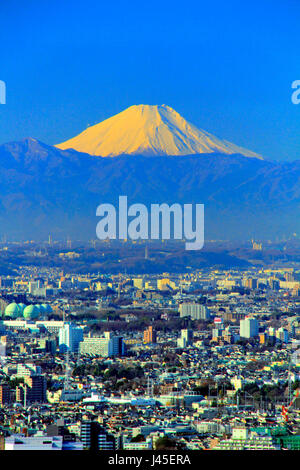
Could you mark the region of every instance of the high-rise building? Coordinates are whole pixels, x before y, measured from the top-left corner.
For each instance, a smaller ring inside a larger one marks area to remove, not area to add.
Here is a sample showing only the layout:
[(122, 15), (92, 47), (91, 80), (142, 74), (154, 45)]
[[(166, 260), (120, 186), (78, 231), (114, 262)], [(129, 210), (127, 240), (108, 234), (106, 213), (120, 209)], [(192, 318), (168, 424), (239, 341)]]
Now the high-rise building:
[(39, 347), (45, 350), (45, 352), (48, 352), (52, 354), (55, 354), (57, 346), (57, 343), (55, 339), (53, 338), (41, 338), (43, 339), (39, 340)]
[(47, 401), (46, 396), (47, 383), (44, 375), (34, 375), (30, 376), (24, 376), (24, 384), (17, 387), (16, 390), (16, 401), (21, 402), (27, 405), (31, 403), (44, 403)]
[(10, 388), (8, 384), (7, 383), (4, 383), (0, 384), (0, 405), (3, 406), (3, 405), (11, 403), (12, 393)]
[(125, 355), (125, 345), (123, 339), (123, 337), (114, 335), (110, 332), (105, 332), (103, 337), (85, 337), (83, 341), (80, 342), (79, 346), (79, 350), (81, 354), (93, 355), (97, 355), (105, 357), (120, 356)]
[(192, 344), (193, 338), (193, 331), (190, 329), (182, 329), (181, 331), (181, 335), (178, 339), (177, 342), (177, 346), (180, 348), (184, 348)]
[(254, 318), (246, 317), (245, 319), (240, 321), (240, 337), (245, 338), (251, 338), (257, 336), (259, 331), (259, 326), (258, 321)]
[(115, 440), (113, 436), (108, 434), (102, 426), (98, 422), (94, 421), (83, 420), (81, 423), (81, 441), (85, 449), (92, 450), (114, 450), (115, 446)]
[(193, 303), (184, 303), (180, 304), (179, 309), (180, 317), (184, 317), (189, 316), (194, 320), (207, 320), (210, 318), (210, 314), (208, 309), (205, 305)]
[(288, 330), (282, 327), (278, 329), (277, 328), (276, 334), (276, 338), (280, 340), (280, 341), (284, 343), (288, 343), (289, 339), (289, 335)]
[(144, 343), (156, 343), (157, 339), (157, 336), (156, 331), (154, 331), (152, 326), (149, 326), (144, 332), (144, 336), (143, 337), (144, 339)]
[(63, 353), (69, 350), (71, 352), (78, 352), (79, 343), (83, 340), (83, 332), (82, 328), (76, 327), (69, 322), (64, 324), (64, 325), (59, 331), (59, 349), (61, 353)]

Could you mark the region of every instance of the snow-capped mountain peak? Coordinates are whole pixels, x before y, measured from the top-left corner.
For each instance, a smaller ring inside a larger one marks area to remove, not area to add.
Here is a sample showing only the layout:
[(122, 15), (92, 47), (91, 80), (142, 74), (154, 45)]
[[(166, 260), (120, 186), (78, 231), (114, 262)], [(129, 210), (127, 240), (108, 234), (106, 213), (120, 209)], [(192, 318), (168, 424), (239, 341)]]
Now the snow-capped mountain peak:
[(242, 154), (247, 157), (262, 158), (260, 155), (221, 139), (195, 126), (187, 121), (171, 107), (164, 105), (134, 105), (114, 116), (88, 128), (73, 138), (55, 146), (61, 149), (71, 149), (97, 156), (108, 157), (118, 156), (123, 154), (152, 156), (165, 155), (186, 155), (206, 153)]

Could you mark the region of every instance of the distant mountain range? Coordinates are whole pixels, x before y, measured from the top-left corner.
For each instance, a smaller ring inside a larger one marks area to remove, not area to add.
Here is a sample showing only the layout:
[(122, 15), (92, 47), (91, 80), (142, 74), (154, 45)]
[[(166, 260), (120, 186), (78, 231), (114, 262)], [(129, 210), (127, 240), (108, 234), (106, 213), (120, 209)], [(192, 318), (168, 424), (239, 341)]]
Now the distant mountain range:
[(79, 239), (94, 239), (97, 220), (95, 213), (97, 205), (104, 202), (117, 203), (119, 195), (127, 195), (129, 203), (138, 202), (146, 204), (155, 203), (205, 203), (205, 237), (212, 239), (242, 239), (252, 237), (270, 237), (299, 231), (300, 185), (300, 161), (279, 163), (236, 155), (227, 155), (216, 153), (172, 157), (168, 156), (151, 158), (143, 156), (122, 156), (111, 158), (96, 157), (73, 150), (61, 150), (32, 139), (0, 145), (0, 237), (5, 234), (16, 239), (46, 239), (50, 233), (57, 238), (75, 237)]

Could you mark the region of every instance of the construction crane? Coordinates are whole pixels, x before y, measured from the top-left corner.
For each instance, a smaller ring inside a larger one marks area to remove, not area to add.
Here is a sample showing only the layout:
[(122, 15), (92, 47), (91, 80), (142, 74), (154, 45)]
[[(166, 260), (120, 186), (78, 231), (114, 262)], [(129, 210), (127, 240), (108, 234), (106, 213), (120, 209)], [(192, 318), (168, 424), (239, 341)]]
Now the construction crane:
[(283, 404), (282, 406), (282, 410), (281, 414), (287, 424), (289, 420), (288, 415), (288, 414), (293, 404), (298, 397), (299, 395), (299, 391), (297, 391), (295, 395), (287, 406), (286, 408)]
[(299, 395), (299, 391), (298, 389), (294, 397), (292, 397), (291, 373), (292, 363), (297, 364), (299, 360), (298, 358), (299, 356), (299, 349), (294, 352), (290, 358), (288, 372), (288, 405), (286, 406), (282, 405), (282, 411), (281, 413), (286, 423), (288, 422), (288, 414), (293, 404)]

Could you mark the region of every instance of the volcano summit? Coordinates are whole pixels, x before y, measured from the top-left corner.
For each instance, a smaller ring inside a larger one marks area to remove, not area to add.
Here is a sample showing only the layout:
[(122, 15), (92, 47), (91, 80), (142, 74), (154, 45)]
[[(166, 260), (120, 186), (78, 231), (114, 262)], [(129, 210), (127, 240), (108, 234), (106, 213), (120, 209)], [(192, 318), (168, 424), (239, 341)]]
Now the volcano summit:
[(171, 107), (164, 105), (134, 105), (120, 113), (100, 123), (90, 127), (75, 137), (55, 146), (61, 150), (72, 149), (95, 156), (112, 157), (123, 155), (161, 156), (165, 155), (180, 156), (205, 153), (240, 154), (244, 156), (262, 159), (260, 155), (246, 149), (237, 146), (225, 140), (220, 139), (188, 122)]

